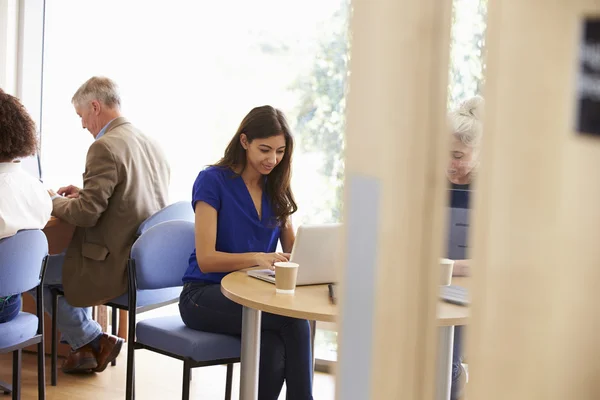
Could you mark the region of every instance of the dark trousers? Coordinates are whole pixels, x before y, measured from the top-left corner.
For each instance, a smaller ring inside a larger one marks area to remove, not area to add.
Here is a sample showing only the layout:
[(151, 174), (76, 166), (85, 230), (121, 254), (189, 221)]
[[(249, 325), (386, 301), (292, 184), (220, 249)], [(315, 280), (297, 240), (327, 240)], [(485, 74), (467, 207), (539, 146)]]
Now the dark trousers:
[[(259, 385), (259, 400), (277, 400), (285, 379), (288, 400), (312, 400), (312, 363), (310, 327), (308, 321), (285, 317), (267, 313), (262, 313)], [(242, 311), (242, 306), (227, 299), (221, 292), (219, 284), (187, 283), (181, 293), (179, 307), (182, 319), (186, 325), (192, 329), (208, 332), (236, 335), (241, 335)]]
[(21, 307), (21, 294), (13, 295), (6, 299), (0, 299), (0, 323), (4, 323), (9, 321), (13, 319), (17, 316), (20, 311)]
[(465, 372), (462, 368), (461, 364), (462, 362), (462, 347), (463, 341), (462, 339), (464, 327), (460, 326), (456, 326), (454, 330), (453, 360), (452, 361), (452, 377), (451, 400), (457, 400), (460, 396), (463, 388), (460, 385), (461, 380), (462, 376)]

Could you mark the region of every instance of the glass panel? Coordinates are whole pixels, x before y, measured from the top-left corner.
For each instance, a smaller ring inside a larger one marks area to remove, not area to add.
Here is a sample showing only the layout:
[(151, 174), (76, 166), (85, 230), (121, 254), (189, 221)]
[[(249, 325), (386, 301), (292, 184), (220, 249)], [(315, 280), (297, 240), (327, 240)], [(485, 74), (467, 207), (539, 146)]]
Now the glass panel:
[(450, 109), (454, 109), (459, 103), (475, 95), (479, 95), (483, 86), (485, 66), (484, 60), (485, 35), (487, 12), (487, 0), (453, 0), (453, 16), (451, 45), (449, 87), (449, 103)]
[[(97, 2), (78, 0), (47, 1), (46, 39), (43, 128), (44, 175), (49, 186), (55, 188), (68, 184), (80, 184), (87, 150), (93, 139), (89, 133), (82, 131), (70, 101), (78, 86), (93, 75), (107, 75), (120, 84), (124, 115), (147, 134), (156, 138), (164, 148), (172, 165), (171, 201), (189, 199), (194, 179), (203, 166), (217, 161), (244, 115), (254, 106), (268, 104), (278, 107), (286, 113), (297, 135), (298, 150), (295, 154), (293, 186), (300, 208), (294, 223), (331, 221), (339, 219), (339, 196), (343, 171), (341, 159), (347, 50), (345, 31), (347, 16), (344, 0), (313, 0), (298, 2), (282, 2), (274, 0), (243, 1), (183, 1), (161, 2), (105, 0), (102, 7), (97, 7)], [(97, 31), (99, 37), (92, 41), (86, 32)], [(65, 15), (84, 17), (65, 19)]]
[(317, 328), (315, 339), (315, 357), (320, 360), (337, 361), (337, 332), (330, 330), (321, 329)]
[[(100, 8), (95, 0), (48, 0), (46, 4), (46, 21), (43, 114), (43, 165), (45, 184), (53, 189), (70, 184), (81, 185), (87, 149), (94, 139), (89, 133), (81, 130), (80, 122), (71, 104), (72, 95), (83, 82), (94, 75), (108, 76), (120, 84), (123, 114), (137, 127), (160, 142), (171, 163), (170, 201), (189, 200), (194, 179), (203, 166), (216, 162), (245, 114), (254, 106), (270, 104), (283, 110), (287, 115), (297, 140), (294, 162), (293, 187), (299, 209), (293, 224), (336, 222), (340, 220), (343, 183), (343, 158), (345, 97), (348, 72), (348, 0), (305, 0), (301, 1), (255, 0), (251, 2), (235, 0), (150, 2), (143, 0), (104, 0)], [(318, 356), (335, 360), (335, 332), (319, 331), (317, 335)]]

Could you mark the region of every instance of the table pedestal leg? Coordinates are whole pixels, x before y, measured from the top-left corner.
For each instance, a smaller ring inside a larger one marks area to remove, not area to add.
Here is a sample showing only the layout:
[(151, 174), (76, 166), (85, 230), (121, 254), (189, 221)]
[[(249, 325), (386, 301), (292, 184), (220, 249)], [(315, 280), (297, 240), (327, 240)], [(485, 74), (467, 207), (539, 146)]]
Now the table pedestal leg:
[(240, 389), (240, 400), (258, 400), (258, 379), (260, 355), (261, 331), (261, 311), (252, 309), (247, 307), (243, 307), (242, 316), (241, 364)]
[(453, 351), (454, 329), (453, 325), (447, 327), (440, 327), (439, 332), (438, 357), (436, 371), (436, 391), (435, 400), (450, 400), (452, 377), (452, 363)]

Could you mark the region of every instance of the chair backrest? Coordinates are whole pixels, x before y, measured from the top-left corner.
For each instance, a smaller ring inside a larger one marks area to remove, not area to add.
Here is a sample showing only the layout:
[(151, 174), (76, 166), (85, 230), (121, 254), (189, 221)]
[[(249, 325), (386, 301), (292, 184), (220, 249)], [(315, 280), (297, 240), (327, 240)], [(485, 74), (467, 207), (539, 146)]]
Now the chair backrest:
[(195, 247), (194, 222), (176, 220), (160, 223), (145, 231), (134, 244), (131, 251), (131, 257), (135, 264), (137, 288), (140, 290), (157, 289), (182, 286), (182, 278), (189, 264), (189, 258)]
[(21, 230), (14, 235), (0, 240), (0, 297), (23, 293), (39, 285), (41, 272), (43, 261), (48, 253), (48, 244), (45, 234), (40, 230)]
[(158, 224), (163, 222), (175, 220), (182, 220), (194, 222), (194, 212), (190, 202), (185, 201), (181, 201), (172, 204), (160, 210), (145, 220), (138, 228), (137, 235), (140, 236), (149, 229)]

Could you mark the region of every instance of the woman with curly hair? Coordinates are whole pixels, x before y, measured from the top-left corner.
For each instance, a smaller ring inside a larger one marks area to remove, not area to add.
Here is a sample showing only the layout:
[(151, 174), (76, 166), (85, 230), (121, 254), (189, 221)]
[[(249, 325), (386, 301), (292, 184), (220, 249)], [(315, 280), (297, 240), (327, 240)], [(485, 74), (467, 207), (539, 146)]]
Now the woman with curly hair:
[[(35, 124), (19, 100), (0, 89), (0, 240), (11, 236), (24, 229), (42, 229), (50, 218), (52, 207), (52, 203), (48, 193), (40, 182), (22, 169), (20, 159), (37, 154), (38, 143)], [(7, 297), (0, 297), (0, 324), (9, 321), (19, 313), (21, 306), (21, 293), (16, 293)]]

